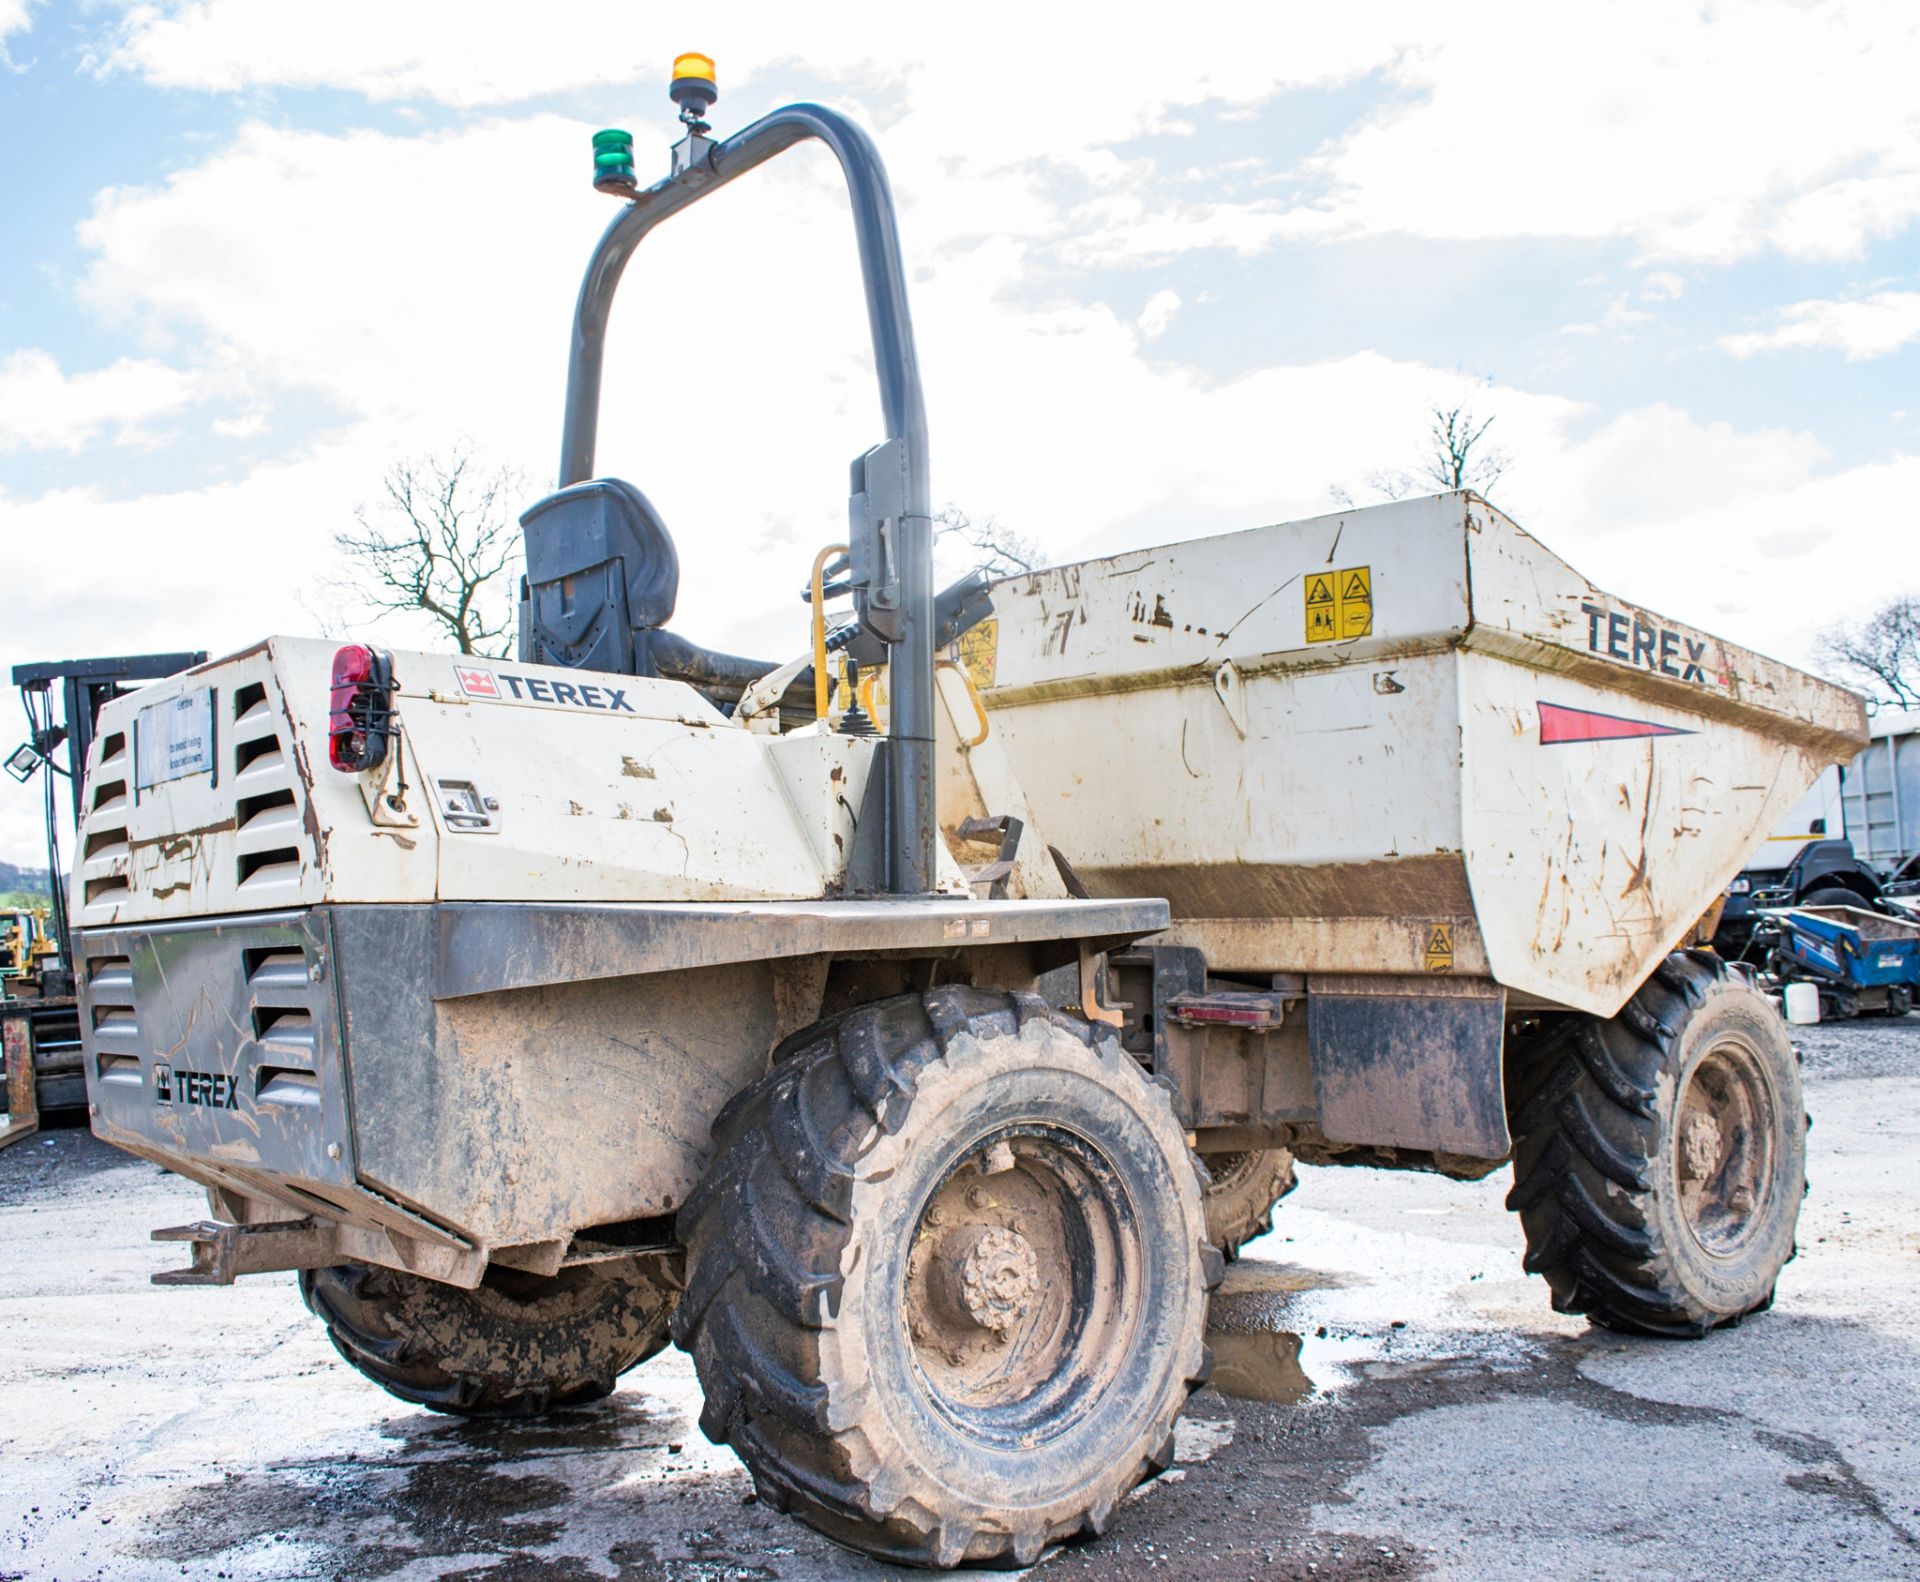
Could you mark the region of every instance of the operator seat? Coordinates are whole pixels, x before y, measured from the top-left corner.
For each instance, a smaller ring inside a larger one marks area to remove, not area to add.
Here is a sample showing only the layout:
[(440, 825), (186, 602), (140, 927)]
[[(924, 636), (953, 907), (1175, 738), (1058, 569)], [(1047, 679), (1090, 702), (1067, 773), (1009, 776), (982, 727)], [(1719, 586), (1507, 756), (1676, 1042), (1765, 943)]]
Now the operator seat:
[[(536, 503), (521, 518), (527, 562), (521, 597), (518, 657), (525, 662), (684, 681), (703, 691), (726, 710), (747, 686), (779, 667), (776, 663), (706, 649), (664, 629), (675, 609), (679, 570), (677, 552), (664, 522), (641, 490), (610, 477), (570, 485)], [(976, 569), (936, 595), (933, 646), (944, 649), (994, 611), (988, 578)], [(885, 663), (886, 647), (864, 631), (849, 630), (844, 644), (850, 657), (863, 666)], [(804, 692), (812, 687), (810, 668), (789, 683)]]
[(679, 567), (673, 540), (656, 510), (638, 489), (618, 479), (596, 479), (568, 486), (536, 503), (521, 518), (526, 555), (519, 656), (529, 662), (643, 676), (660, 674), (651, 639), (672, 616), (677, 598)]

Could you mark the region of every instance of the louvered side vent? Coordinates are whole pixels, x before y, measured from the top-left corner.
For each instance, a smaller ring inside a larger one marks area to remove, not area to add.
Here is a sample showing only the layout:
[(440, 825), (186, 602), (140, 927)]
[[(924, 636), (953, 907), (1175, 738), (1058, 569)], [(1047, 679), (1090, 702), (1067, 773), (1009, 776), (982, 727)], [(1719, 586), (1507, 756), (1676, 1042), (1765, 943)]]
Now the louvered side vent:
[(124, 956), (94, 957), (87, 962), (87, 1001), (90, 1023), (88, 1040), (96, 1063), (96, 1075), (99, 1082), (140, 1086), (142, 1082), (141, 1044), (130, 959)]
[(319, 1079), (315, 1069), (316, 1027), (310, 997), (312, 993), (311, 972), (303, 949), (267, 947), (245, 950), (243, 965), (258, 1052), (255, 1064), (255, 1099), (262, 1105), (317, 1106), (320, 1101)]
[(288, 758), (276, 726), (264, 683), (254, 682), (238, 688), (233, 695), (232, 788), (235, 799), (235, 884), (244, 895), (298, 886), (301, 876), (303, 827)]
[(115, 732), (103, 737), (88, 802), (87, 831), (81, 857), (82, 905), (111, 904), (130, 895), (127, 819), (130, 802), (128, 783), (131, 769), (125, 732)]

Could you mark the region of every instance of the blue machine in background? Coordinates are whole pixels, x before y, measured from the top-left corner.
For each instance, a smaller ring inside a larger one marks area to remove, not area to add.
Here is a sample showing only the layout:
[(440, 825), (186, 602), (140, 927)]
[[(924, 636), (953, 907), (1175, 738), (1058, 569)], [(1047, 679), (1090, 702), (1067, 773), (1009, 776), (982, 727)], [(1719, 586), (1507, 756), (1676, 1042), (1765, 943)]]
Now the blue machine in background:
[(1920, 922), (1900, 920), (1854, 906), (1782, 909), (1765, 914), (1776, 932), (1772, 950), (1774, 971), (1784, 981), (1813, 981), (1820, 990), (1822, 1018), (1851, 1017), (1868, 1011), (1900, 1016), (1911, 1010), (1920, 992)]

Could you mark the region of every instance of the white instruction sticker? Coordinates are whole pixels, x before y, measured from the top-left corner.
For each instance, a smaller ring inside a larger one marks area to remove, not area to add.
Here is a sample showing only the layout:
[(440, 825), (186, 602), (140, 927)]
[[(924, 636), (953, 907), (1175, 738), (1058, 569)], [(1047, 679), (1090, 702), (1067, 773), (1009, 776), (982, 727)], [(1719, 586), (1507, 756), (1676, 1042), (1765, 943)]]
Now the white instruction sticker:
[(136, 787), (145, 788), (193, 774), (212, 771), (214, 762), (212, 690), (201, 688), (141, 709), (136, 717)]

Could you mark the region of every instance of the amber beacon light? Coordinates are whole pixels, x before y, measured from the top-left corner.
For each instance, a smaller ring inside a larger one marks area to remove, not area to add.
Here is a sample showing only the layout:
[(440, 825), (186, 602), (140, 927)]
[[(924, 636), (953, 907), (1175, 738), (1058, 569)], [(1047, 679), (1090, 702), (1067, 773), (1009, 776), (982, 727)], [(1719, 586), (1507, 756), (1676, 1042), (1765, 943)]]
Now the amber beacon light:
[(703, 118), (718, 98), (715, 63), (711, 57), (696, 52), (679, 54), (675, 59), (669, 92), (671, 98), (680, 108), (682, 121), (698, 132), (707, 131)]

